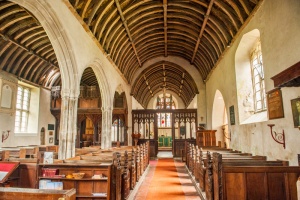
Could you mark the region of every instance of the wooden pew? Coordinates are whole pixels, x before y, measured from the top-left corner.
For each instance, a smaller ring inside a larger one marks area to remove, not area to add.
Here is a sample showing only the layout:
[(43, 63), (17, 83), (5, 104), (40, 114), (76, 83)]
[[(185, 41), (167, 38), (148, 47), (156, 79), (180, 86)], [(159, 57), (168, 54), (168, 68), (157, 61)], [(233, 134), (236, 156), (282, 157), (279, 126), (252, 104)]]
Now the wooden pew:
[[(224, 193), (229, 188), (224, 185), (227, 181), (228, 176), (233, 176), (228, 179), (234, 182), (239, 181), (241, 177), (246, 178), (242, 173), (237, 176), (230, 174), (230, 172), (237, 168), (242, 169), (253, 169), (253, 171), (250, 170), (249, 173), (255, 173), (255, 169), (259, 169), (264, 172), (268, 174), (268, 169), (276, 169), (280, 173), (284, 173), (292, 169), (288, 167), (288, 161), (277, 161), (255, 160), (249, 160), (229, 159), (227, 160), (222, 158), (223, 155), (218, 153), (213, 153), (213, 161), (209, 160), (208, 162), (207, 173), (205, 181), (208, 183), (205, 187), (205, 191), (206, 193), (207, 199), (216, 199), (214, 200), (222, 199), (226, 199)], [(230, 194), (228, 199), (246, 199), (241, 196), (236, 198)], [(251, 180), (243, 179), (243, 181), (250, 181), (249, 184), (254, 181), (258, 188), (260, 187), (254, 179)], [(259, 196), (259, 198), (245, 198), (248, 199), (263, 199), (265, 196)], [(249, 188), (243, 188), (253, 195), (251, 191), (250, 191), (252, 186)], [(239, 187), (235, 190), (238, 194), (240, 192)], [(279, 179), (277, 180), (284, 183), (284, 177), (281, 181)], [(224, 175), (224, 170), (229, 173)], [(241, 185), (236, 184), (236, 188)], [(300, 174), (300, 169), (298, 166), (298, 170)], [(255, 177), (250, 174), (249, 177)], [(231, 187), (234, 185), (226, 185)], [(295, 180), (294, 185), (297, 184)], [(277, 192), (275, 191), (268, 191), (271, 192)], [(266, 198), (269, 199), (275, 199), (273, 198)], [(281, 199), (286, 199), (284, 198), (278, 198)], [(300, 175), (298, 173), (297, 177)], [(265, 183), (264, 181), (260, 183)]]
[(76, 198), (76, 193), (75, 189), (65, 190), (49, 190), (31, 189), (17, 188), (13, 188), (9, 187), (11, 188), (0, 188), (0, 199), (11, 199), (26, 200), (39, 199), (48, 200), (59, 199), (61, 198), (65, 200), (75, 200)]
[[(145, 143), (138, 146), (129, 146), (106, 149), (106, 150), (88, 148), (82, 149), (76, 149), (76, 158), (64, 160), (64, 162), (71, 162), (76, 163), (84, 161), (88, 163), (89, 162), (101, 162), (112, 163), (113, 165), (112, 169), (113, 173), (112, 182), (112, 188), (115, 188), (116, 193), (110, 195), (112, 199), (127, 199), (131, 189), (133, 189), (142, 174), (143, 174), (149, 163), (149, 143)], [(119, 181), (119, 173), (121, 177)], [(116, 155), (113, 154), (116, 153)]]
[[(199, 169), (200, 161), (199, 155), (200, 155), (199, 149), (198, 146), (192, 145), (194, 144), (190, 144), (188, 145), (187, 156), (186, 154), (187, 160), (187, 165), (188, 169), (192, 172), (192, 174), (196, 176), (196, 178), (198, 178), (198, 174), (194, 172), (196, 171), (199, 172), (198, 169)], [(215, 152), (230, 153), (230, 154), (234, 153), (238, 153), (241, 154), (241, 152), (239, 151), (235, 151), (231, 149), (227, 149), (220, 147), (215, 147), (209, 146), (211, 147), (206, 147), (203, 149), (207, 150), (211, 150)]]
[[(258, 163), (260, 165), (265, 164), (266, 158), (265, 156), (250, 156), (249, 154), (239, 153), (229, 153), (227, 152), (223, 154), (223, 159), (227, 162), (228, 166), (231, 162), (234, 165), (240, 163), (242, 166), (246, 163), (254, 165)], [(198, 176), (199, 186), (202, 192), (205, 190), (205, 182), (206, 172), (208, 164), (208, 157), (211, 153), (204, 153), (200, 150), (199, 163), (197, 163), (197, 168), (195, 171), (195, 178), (197, 182), (196, 176), (197, 178)], [(274, 164), (282, 165), (281, 161), (277, 163), (271, 163)]]
[[(80, 158), (87, 161), (88, 162), (92, 161), (105, 162), (112, 162), (114, 163), (113, 172), (114, 170), (117, 178), (119, 173), (121, 177), (121, 178), (114, 183), (114, 182), (113, 183), (112, 187), (117, 189), (114, 190), (118, 193), (118, 194), (112, 194), (113, 198), (127, 199), (131, 189), (135, 186), (136, 178), (135, 158), (134, 151), (131, 149), (131, 152), (129, 153), (126, 151), (131, 148), (124, 148), (121, 152), (120, 149), (113, 149), (117, 151), (116, 152), (112, 151), (105, 151), (105, 153), (101, 153), (99, 152), (92, 155), (87, 155), (89, 156), (84, 155), (80, 156)], [(116, 154), (118, 158), (119, 161), (116, 163), (114, 160), (115, 155), (113, 154)], [(113, 177), (113, 181), (116, 179), (114, 178)], [(118, 191), (119, 192), (120, 190), (120, 197)]]
[[(107, 165), (111, 165), (111, 174), (107, 174), (107, 175), (111, 181), (109, 185), (109, 195), (108, 199), (114, 200), (127, 199), (131, 189), (133, 189), (139, 177), (143, 174), (149, 163), (149, 144), (146, 143), (137, 147), (127, 146), (129, 147), (114, 148), (106, 150), (102, 150), (98, 148), (89, 148), (82, 150), (76, 150), (77, 156), (73, 158), (64, 160), (65, 163), (58, 163), (43, 165), (45, 164), (37, 164), (38, 160), (38, 156), (29, 156), (32, 158), (10, 158), (10, 159), (20, 161), (22, 166), (16, 175), (16, 177), (22, 176), (22, 182), (27, 184), (18, 184), (19, 187), (38, 188), (37, 184), (41, 178), (40, 171), (41, 167), (59, 167), (61, 172), (67, 175), (67, 173), (75, 170), (74, 166), (80, 167), (81, 170), (85, 170), (84, 165), (88, 168), (99, 165), (99, 163), (107, 163)], [(41, 154), (46, 151), (56, 151), (57, 147), (38, 146), (35, 153), (32, 149), (31, 155), (36, 154)], [(61, 178), (51, 178), (51, 180), (64, 181), (68, 190), (68, 187), (72, 181)], [(82, 188), (77, 188), (81, 190), (79, 198), (87, 198), (82, 196)], [(91, 175), (89, 172), (87, 178), (90, 179)], [(95, 180), (87, 181), (88, 183)], [(34, 179), (33, 182), (29, 180)], [(85, 182), (86, 180), (80, 181)]]
[[(199, 186), (201, 191), (205, 191), (206, 195), (206, 199), (214, 199), (214, 181), (215, 176), (213, 176), (213, 169), (212, 171), (213, 166), (210, 153), (206, 153), (202, 151), (196, 147), (188, 144), (187, 151), (187, 166), (191, 173), (195, 175), (195, 181), (199, 176)], [(288, 166), (288, 162), (284, 161), (267, 161), (265, 156), (251, 156), (251, 154), (243, 153), (237, 151), (233, 151), (229, 149), (226, 149), (218, 147), (204, 147), (205, 150), (210, 150), (218, 152), (218, 155), (223, 155), (222, 166), (228, 167), (235, 166), (233, 167), (240, 166), (258, 166), (256, 167), (265, 166)]]
[(26, 149), (24, 148), (3, 148), (1, 158), (2, 161), (7, 161), (11, 158), (26, 158)]

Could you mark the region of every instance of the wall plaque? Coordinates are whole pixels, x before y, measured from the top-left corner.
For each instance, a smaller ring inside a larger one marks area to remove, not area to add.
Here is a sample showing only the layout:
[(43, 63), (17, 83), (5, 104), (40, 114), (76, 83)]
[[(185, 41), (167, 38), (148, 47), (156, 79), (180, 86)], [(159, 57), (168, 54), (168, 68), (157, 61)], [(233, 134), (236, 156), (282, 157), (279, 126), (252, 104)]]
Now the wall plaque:
[(233, 105), (229, 107), (230, 117), (230, 123), (231, 125), (235, 125), (235, 119), (234, 106)]
[(5, 86), (4, 84), (2, 88), (1, 103), (1, 107), (3, 108), (7, 108), (9, 109), (13, 107), (11, 105), (12, 103), (13, 92), (12, 89), (9, 85), (5, 84)]
[(7, 80), (5, 80), (0, 77), (0, 112), (13, 114), (14, 113), (15, 113), (16, 102), (15, 101), (15, 94), (17, 91), (17, 84)]
[(292, 112), (293, 116), (294, 126), (295, 128), (299, 128), (300, 124), (300, 98), (295, 98), (297, 99), (292, 99), (291, 102)]
[(273, 119), (282, 118), (284, 117), (283, 104), (282, 100), (282, 96), (280, 88), (278, 88), (273, 90), (272, 90), (267, 93), (267, 99), (268, 113), (269, 119)]
[(48, 130), (54, 130), (54, 124), (48, 124)]

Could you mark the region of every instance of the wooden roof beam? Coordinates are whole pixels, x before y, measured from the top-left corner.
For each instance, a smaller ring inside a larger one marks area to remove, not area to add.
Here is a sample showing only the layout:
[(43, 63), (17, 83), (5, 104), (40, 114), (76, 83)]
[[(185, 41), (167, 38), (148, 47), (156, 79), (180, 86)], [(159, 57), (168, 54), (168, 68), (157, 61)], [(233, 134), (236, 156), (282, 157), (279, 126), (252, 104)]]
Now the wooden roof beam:
[(93, 19), (101, 5), (102, 5), (103, 1), (104, 0), (101, 0), (97, 2), (97, 3), (93, 8), (93, 10), (92, 10), (88, 20), (87, 25), (90, 26)]
[(195, 58), (195, 57), (197, 53), (201, 39), (205, 29), (210, 13), (211, 10), (214, 2), (214, 0), (211, 0), (208, 7), (207, 11), (204, 17), (204, 20), (202, 25), (201, 28), (197, 41), (193, 54), (191, 62), (193, 65)]
[(87, 0), (86, 2), (85, 0), (85, 4), (82, 9), (80, 15), (83, 20), (84, 20), (85, 16), (86, 13), (89, 6), (91, 2), (91, 0)]
[(115, 0), (116, 5), (123, 24), (127, 33), (127, 35), (131, 43), (133, 49), (137, 58), (140, 68), (142, 65), (137, 52), (134, 42), (131, 35), (130, 31), (128, 27), (127, 22), (125, 18), (119, 2), (118, 0)]
[(12, 43), (23, 49), (29, 53), (29, 54), (33, 54), (34, 55), (40, 59), (48, 63), (54, 67), (58, 69), (59, 69), (59, 66), (58, 66), (54, 64), (42, 57), (37, 54), (30, 49), (29, 49), (26, 47), (20, 44), (7, 36), (1, 33), (0, 32), (0, 36), (7, 39), (8, 40)]
[(167, 51), (167, 41), (168, 43), (167, 38), (167, 27), (168, 29), (167, 24), (167, 0), (163, 0), (164, 17), (164, 34), (165, 50), (165, 57), (166, 57), (168, 56)]

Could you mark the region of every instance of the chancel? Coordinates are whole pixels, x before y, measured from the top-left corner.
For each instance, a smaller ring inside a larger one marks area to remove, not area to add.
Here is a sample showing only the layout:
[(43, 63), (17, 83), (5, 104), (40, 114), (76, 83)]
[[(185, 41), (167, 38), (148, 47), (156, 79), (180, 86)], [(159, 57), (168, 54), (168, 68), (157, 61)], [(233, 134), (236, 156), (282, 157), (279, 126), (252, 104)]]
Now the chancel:
[(300, 0), (143, 0), (0, 0), (0, 132), (2, 136), (0, 143), (0, 199), (11, 199), (17, 196), (21, 199), (109, 199), (113, 200), (128, 199), (258, 199), (300, 199), (300, 88), (300, 25)]

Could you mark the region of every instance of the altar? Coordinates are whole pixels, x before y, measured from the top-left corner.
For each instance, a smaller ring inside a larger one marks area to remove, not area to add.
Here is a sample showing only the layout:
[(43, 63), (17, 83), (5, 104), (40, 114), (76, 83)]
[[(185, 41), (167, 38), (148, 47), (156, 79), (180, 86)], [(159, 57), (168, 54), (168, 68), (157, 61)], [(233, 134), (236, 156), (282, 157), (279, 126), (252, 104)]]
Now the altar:
[(172, 147), (172, 137), (170, 136), (159, 136), (158, 139), (158, 147)]

